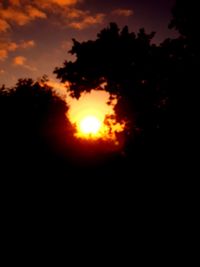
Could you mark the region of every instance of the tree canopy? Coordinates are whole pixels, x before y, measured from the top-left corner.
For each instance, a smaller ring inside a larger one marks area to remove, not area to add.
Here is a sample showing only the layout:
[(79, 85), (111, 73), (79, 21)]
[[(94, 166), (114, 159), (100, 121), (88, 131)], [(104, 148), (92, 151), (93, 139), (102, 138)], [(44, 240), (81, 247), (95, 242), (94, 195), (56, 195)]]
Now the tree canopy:
[(39, 168), (38, 164), (43, 165), (43, 171), (49, 163), (51, 166), (52, 155), (55, 154), (54, 156), (58, 155), (58, 151), (64, 146), (72, 131), (69, 121), (67, 120), (66, 113), (68, 109), (65, 101), (59, 98), (49, 86), (42, 82), (35, 82), (31, 79), (20, 79), (15, 87), (6, 89), (4, 85), (0, 90), (0, 116), (1, 130), (0, 135), (1, 159), (4, 163), (13, 164), (19, 167), (22, 163), (25, 168), (29, 166), (33, 171)]
[(151, 127), (155, 129), (158, 126), (161, 114), (160, 109), (165, 108), (168, 103), (168, 92), (166, 92), (166, 81), (168, 78), (166, 71), (170, 64), (167, 60), (166, 49), (151, 43), (155, 33), (146, 33), (144, 29), (140, 29), (138, 33), (130, 32), (126, 25), (121, 31), (115, 23), (110, 23), (110, 25), (97, 34), (97, 39), (93, 41), (89, 41), (81, 43), (73, 39), (73, 46), (69, 53), (76, 55), (76, 59), (73, 63), (65, 61), (63, 67), (57, 68), (54, 71), (62, 82), (68, 81), (72, 84), (70, 88), (72, 95), (78, 98), (83, 91), (89, 91), (93, 88), (98, 88), (103, 81), (107, 83), (105, 88), (111, 95), (115, 93), (118, 97), (118, 103), (116, 107), (116, 112), (119, 120), (124, 118), (129, 122), (130, 130), (135, 132)]

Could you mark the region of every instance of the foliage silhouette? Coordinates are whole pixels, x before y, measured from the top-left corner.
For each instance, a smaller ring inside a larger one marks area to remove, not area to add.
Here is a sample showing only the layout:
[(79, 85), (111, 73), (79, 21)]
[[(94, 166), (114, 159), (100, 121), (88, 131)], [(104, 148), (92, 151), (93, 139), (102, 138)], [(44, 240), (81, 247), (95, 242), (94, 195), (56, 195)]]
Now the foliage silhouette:
[(198, 33), (199, 29), (198, 22), (198, 3), (195, 1), (182, 0), (177, 0), (175, 5), (172, 10), (172, 13), (173, 17), (169, 25), (169, 28), (173, 28), (177, 30), (186, 40), (187, 45), (192, 46), (192, 49), (196, 51), (197, 53), (199, 46), (199, 42)]
[(14, 88), (7, 89), (3, 86), (0, 90), (0, 114), (1, 130), (0, 135), (1, 157), (2, 162), (9, 164), (21, 169), (29, 167), (31, 172), (35, 169), (35, 173), (40, 168), (49, 173), (52, 168), (53, 161), (56, 161), (62, 151), (62, 146), (65, 146), (66, 140), (69, 139), (72, 134), (73, 129), (71, 127), (69, 122), (66, 117), (66, 113), (68, 109), (66, 103), (57, 96), (56, 96), (51, 87), (42, 82), (35, 82), (30, 79), (20, 79)]
[[(126, 139), (126, 144), (122, 154), (104, 155), (105, 159), (102, 165), (108, 167), (110, 176), (118, 173), (120, 169), (128, 173), (133, 174), (133, 161), (140, 171), (143, 166), (147, 166), (155, 173), (158, 167), (169, 167), (169, 162), (176, 159), (180, 141), (181, 130), (185, 127), (184, 105), (183, 96), (187, 97), (198, 83), (199, 57), (197, 27), (197, 9), (193, 2), (177, 0), (176, 4), (172, 10), (172, 19), (168, 27), (177, 29), (181, 35), (174, 39), (168, 38), (158, 45), (151, 44), (155, 33), (146, 33), (144, 29), (140, 29), (138, 33), (130, 32), (127, 26), (120, 30), (116, 24), (112, 23), (98, 34), (96, 40), (90, 40), (81, 43), (74, 39), (70, 53), (76, 56), (76, 61), (65, 61), (63, 67), (58, 67), (53, 71), (62, 82), (68, 81), (71, 85), (70, 89), (72, 96), (78, 98), (82, 92), (97, 88), (103, 83), (107, 83), (105, 90), (111, 94), (116, 94), (119, 100), (116, 108), (117, 120), (127, 120)], [(95, 145), (73, 140), (73, 129), (66, 117), (67, 107), (65, 102), (55, 95), (50, 87), (45, 84), (45, 79), (39, 83), (29, 79), (20, 79), (15, 87), (8, 89), (4, 86), (0, 89), (0, 116), (1, 130), (0, 134), (1, 158), (4, 162), (16, 162), (16, 166), (24, 164), (37, 169), (35, 165), (43, 166), (44, 173), (48, 168), (50, 173), (54, 164), (56, 170), (58, 166), (63, 170), (68, 168), (74, 171), (78, 159), (86, 167), (87, 160), (86, 153), (90, 154), (88, 150), (92, 151), (89, 159), (93, 158), (94, 168), (101, 176), (105, 172), (102, 168), (95, 166), (97, 147), (107, 145), (100, 142)], [(80, 158), (72, 159), (75, 154), (80, 152)]]
[(165, 65), (165, 58), (164, 49), (151, 43), (155, 33), (147, 34), (144, 29), (140, 29), (138, 33), (129, 32), (127, 25), (120, 31), (118, 27), (115, 23), (111, 23), (109, 27), (102, 30), (97, 36), (96, 41), (80, 42), (73, 40), (74, 43), (70, 53), (77, 55), (75, 62), (64, 62), (64, 66), (60, 68), (56, 68), (54, 72), (57, 74), (57, 78), (60, 78), (62, 82), (67, 81), (71, 83), (71, 91), (72, 95), (78, 98), (83, 91), (89, 91), (93, 88), (98, 88), (101, 83), (106, 81), (108, 85), (104, 88), (111, 94), (116, 94), (118, 97), (118, 103), (116, 107), (116, 112), (119, 120), (122, 119), (129, 122), (127, 132), (129, 132), (129, 141), (135, 142), (137, 136), (146, 136), (151, 139), (156, 138), (157, 130), (160, 126), (161, 117), (165, 116), (168, 93), (162, 84), (164, 84), (166, 79), (165, 74), (166, 70)]

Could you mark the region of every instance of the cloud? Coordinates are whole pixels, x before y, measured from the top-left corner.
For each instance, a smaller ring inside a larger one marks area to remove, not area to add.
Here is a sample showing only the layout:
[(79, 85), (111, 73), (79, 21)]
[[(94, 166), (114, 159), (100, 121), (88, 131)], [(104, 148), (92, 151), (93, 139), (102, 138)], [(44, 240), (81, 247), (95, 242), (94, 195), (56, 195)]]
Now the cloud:
[(104, 14), (100, 13), (93, 16), (89, 15), (83, 18), (82, 19), (82, 20), (69, 23), (69, 27), (80, 30), (84, 29), (88, 27), (96, 24), (100, 24), (102, 23), (105, 16)]
[(13, 58), (13, 65), (16, 66), (23, 67), (31, 71), (36, 71), (38, 70), (34, 67), (28, 64), (27, 63), (27, 58), (23, 56), (17, 56)]
[(0, 39), (0, 49), (6, 49), (8, 51), (16, 51), (18, 49), (22, 49), (31, 48), (35, 46), (36, 45), (34, 40), (30, 40), (22, 41), (18, 43), (6, 40), (2, 41)]
[(48, 7), (52, 5), (53, 4), (63, 7), (64, 6), (70, 6), (75, 5), (79, 2), (81, 1), (79, 0), (47, 0), (49, 1), (45, 0), (35, 0), (34, 3), (41, 6), (46, 7)]
[(21, 66), (25, 65), (25, 64), (27, 60), (24, 56), (16, 56), (13, 60), (13, 64), (17, 66)]
[(18, 7), (30, 4), (31, 1), (31, 4), (36, 5), (40, 7), (47, 7), (51, 5), (57, 5), (62, 7), (65, 6), (70, 6), (75, 5), (82, 0), (30, 0), (9, 0), (10, 7), (11, 6), (13, 6)]
[(50, 18), (54, 15), (57, 20), (59, 16), (60, 23), (61, 25), (65, 25), (75, 29), (81, 30), (85, 28), (93, 25), (102, 23), (103, 19), (105, 15), (101, 13), (93, 14), (88, 10), (83, 10), (76, 8), (78, 3), (84, 0), (44, 0), (10, 0), (6, 7), (0, 4), (0, 32), (6, 32), (12, 26), (16, 25), (23, 26), (37, 19), (48, 19), (48, 14)]
[(42, 11), (30, 5), (28, 7), (27, 5), (26, 11), (29, 16), (30, 16), (31, 20), (33, 20), (37, 18), (39, 18), (43, 19), (47, 18), (47, 15)]
[[(77, 3), (81, 1), (82, 0), (32, 0), (32, 2), (31, 4), (38, 8), (38, 9), (42, 10), (46, 13), (48, 13), (50, 11), (54, 13), (61, 11), (58, 9), (66, 8), (70, 8), (74, 7)], [(26, 1), (26, 4), (30, 3), (30, 0), (23, 0)]]
[[(36, 0), (38, 4), (44, 8), (45, 8), (46, 12), (51, 11), (51, 15), (53, 13), (58, 15), (59, 14), (61, 21), (61, 25), (65, 25), (71, 27), (71, 28), (81, 30), (93, 25), (102, 23), (105, 16), (105, 14), (101, 13), (94, 14), (94, 15), (88, 10), (82, 10), (78, 8), (76, 8), (76, 4), (80, 2), (82, 0), (52, 0), (48, 1), (44, 0)], [(52, 4), (57, 5), (57, 8), (52, 6), (54, 5)]]
[(42, 11), (35, 7), (31, 5), (27, 5), (21, 6), (12, 5), (6, 8), (1, 8), (0, 6), (0, 12), (1, 20), (4, 21), (4, 27), (5, 29), (5, 25), (9, 25), (9, 23), (14, 23), (20, 26), (23, 26), (32, 21), (38, 18), (43, 19), (47, 17), (47, 15)]
[(26, 13), (20, 10), (16, 9), (15, 9), (11, 7), (11, 8), (4, 9), (0, 10), (0, 14), (3, 19), (8, 21), (10, 22), (14, 22), (18, 25), (22, 26), (28, 23), (31, 19)]
[(22, 41), (18, 43), (7, 40), (1, 41), (0, 39), (0, 61), (4, 61), (8, 56), (9, 52), (13, 52), (19, 49), (26, 49), (31, 48), (35, 46), (35, 41), (33, 40)]
[(0, 32), (6, 32), (10, 27), (10, 26), (7, 22), (6, 20), (0, 19)]
[(36, 45), (34, 40), (27, 40), (29, 41), (24, 41), (19, 44), (18, 47), (21, 48), (25, 48), (23, 49), (34, 47)]
[(87, 11), (83, 11), (79, 9), (78, 9), (73, 8), (68, 10), (67, 9), (66, 14), (63, 14), (66, 16), (70, 19), (75, 19), (83, 17), (87, 15), (88, 15), (89, 12)]
[(122, 16), (127, 17), (132, 16), (134, 14), (133, 10), (129, 9), (116, 9), (112, 11), (112, 15), (118, 16)]
[(25, 41), (22, 41), (18, 43), (13, 42), (7, 43), (7, 50), (10, 51), (16, 51), (18, 49), (22, 49), (31, 48), (35, 46), (35, 41), (33, 40), (29, 40)]
[(6, 47), (7, 51), (16, 51), (16, 49), (20, 46), (18, 44), (14, 42), (11, 42), (7, 44), (7, 49)]
[(77, 0), (50, 0), (50, 2), (55, 3), (61, 6), (66, 6), (67, 5), (68, 6), (78, 4), (76, 3), (80, 1)]

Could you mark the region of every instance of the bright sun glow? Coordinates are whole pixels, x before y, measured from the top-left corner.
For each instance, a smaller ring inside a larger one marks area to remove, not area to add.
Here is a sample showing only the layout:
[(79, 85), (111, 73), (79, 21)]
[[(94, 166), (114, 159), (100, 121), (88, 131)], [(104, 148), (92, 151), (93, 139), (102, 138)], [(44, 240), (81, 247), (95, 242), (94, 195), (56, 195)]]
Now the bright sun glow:
[(97, 134), (100, 129), (101, 125), (101, 123), (97, 117), (93, 116), (88, 116), (84, 118), (80, 121), (80, 131), (84, 134), (94, 135)]
[(79, 99), (71, 98), (69, 96), (68, 100), (70, 107), (67, 115), (72, 124), (75, 125), (76, 130), (75, 137), (83, 139), (92, 139), (94, 140), (98, 139), (114, 141), (114, 144), (118, 144), (117, 133), (124, 131), (125, 124), (123, 123), (116, 122), (114, 107), (118, 101), (114, 97), (110, 104), (108, 104), (110, 95), (104, 91), (93, 90), (89, 93), (82, 93)]

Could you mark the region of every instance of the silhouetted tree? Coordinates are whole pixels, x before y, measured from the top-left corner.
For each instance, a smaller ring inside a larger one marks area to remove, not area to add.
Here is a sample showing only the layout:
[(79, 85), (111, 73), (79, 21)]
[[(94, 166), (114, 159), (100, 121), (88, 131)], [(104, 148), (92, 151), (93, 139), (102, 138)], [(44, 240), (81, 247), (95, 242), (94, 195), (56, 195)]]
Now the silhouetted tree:
[(98, 88), (101, 83), (105, 81), (108, 83), (105, 89), (111, 94), (116, 94), (118, 97), (118, 103), (116, 109), (118, 119), (126, 119), (129, 123), (129, 130), (134, 138), (134, 141), (139, 132), (139, 136), (148, 136), (151, 138), (155, 135), (159, 125), (160, 116), (162, 107), (167, 105), (167, 97), (164, 89), (162, 88), (161, 83), (164, 84), (164, 78), (162, 72), (164, 73), (166, 69), (162, 60), (162, 49), (156, 45), (150, 44), (155, 34), (154, 32), (147, 34), (144, 29), (140, 29), (137, 34), (129, 31), (127, 26), (120, 31), (118, 27), (115, 23), (111, 23), (109, 27), (104, 29), (97, 35), (97, 39), (93, 41), (89, 41), (81, 43), (73, 39), (74, 44), (70, 52), (76, 56), (75, 62), (64, 62), (64, 66), (60, 68), (56, 68), (54, 72), (61, 81), (68, 81), (72, 84), (70, 89), (73, 96), (79, 97), (81, 92), (85, 91), (89, 91), (93, 88)]
[(200, 45), (198, 33), (199, 31), (199, 24), (198, 3), (197, 1), (181, 0), (177, 0), (176, 3), (172, 9), (172, 14), (173, 16), (171, 21), (169, 25), (169, 28), (174, 28), (179, 31), (179, 32), (186, 40), (187, 45), (192, 46), (192, 48), (198, 52), (199, 50), (199, 43)]
[(15, 87), (7, 89), (3, 86), (0, 90), (0, 120), (1, 130), (0, 135), (1, 159), (5, 162), (10, 163), (10, 165), (15, 164), (15, 166), (20, 167), (21, 163), (25, 167), (27, 165), (37, 170), (42, 166), (49, 166), (46, 170), (48, 173), (48, 168), (51, 169), (52, 165), (52, 161), (57, 160), (56, 158), (62, 151), (71, 137), (73, 129), (66, 117), (66, 113), (68, 109), (66, 102), (57, 96), (52, 89), (43, 82), (35, 82), (31, 79), (20, 79)]
[(184, 98), (190, 95), (195, 85), (199, 83), (198, 79), (199, 59), (198, 22), (197, 5), (196, 1), (177, 0), (175, 5), (172, 9), (172, 19), (168, 27), (177, 29), (180, 34), (177, 38), (164, 40), (160, 45), (154, 45), (151, 43), (154, 33), (147, 34), (143, 28), (137, 33), (129, 32), (128, 27), (124, 27), (121, 31), (115, 23), (111, 23), (109, 27), (102, 30), (97, 36), (96, 40), (81, 43), (73, 39), (73, 46), (70, 52), (77, 57), (73, 63), (65, 61), (63, 67), (57, 68), (54, 71), (61, 80), (71, 82), (71, 91), (72, 95), (78, 98), (83, 91), (89, 91), (93, 88), (98, 88), (101, 83), (105, 81), (108, 83), (105, 89), (111, 94), (116, 94), (118, 97), (118, 103), (116, 107), (116, 112), (119, 120), (126, 119), (129, 123), (129, 140), (138, 143), (148, 145), (159, 148), (164, 147), (169, 149), (176, 146), (178, 135), (177, 127), (179, 123), (183, 126), (181, 120), (184, 113)]

